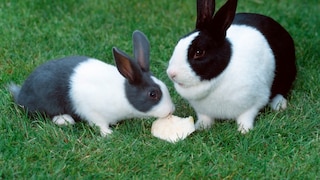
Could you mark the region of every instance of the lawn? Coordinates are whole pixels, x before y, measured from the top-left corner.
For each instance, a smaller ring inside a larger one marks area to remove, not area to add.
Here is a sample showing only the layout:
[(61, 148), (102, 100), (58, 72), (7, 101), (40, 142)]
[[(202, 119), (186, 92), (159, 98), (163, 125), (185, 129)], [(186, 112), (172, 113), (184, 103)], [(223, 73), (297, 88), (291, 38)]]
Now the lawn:
[[(271, 16), (286, 28), (295, 40), (298, 71), (297, 79), (289, 99), (289, 108), (282, 112), (275, 112), (267, 109), (257, 117), (254, 129), (244, 136), (237, 131), (236, 123), (232, 121), (217, 122), (211, 129), (194, 133), (183, 141), (173, 144), (154, 138), (150, 132), (151, 125), (155, 118), (127, 120), (120, 123), (113, 127), (114, 133), (106, 138), (100, 137), (98, 129), (80, 122), (74, 126), (59, 127), (47, 119), (40, 117), (31, 119), (15, 104), (5, 86), (12, 81), (20, 84), (35, 67), (47, 60), (72, 55), (84, 55), (94, 57), (113, 64), (111, 49), (115, 46), (131, 54), (132, 50), (131, 34), (134, 30), (139, 29), (147, 35), (151, 44), (151, 69), (156, 76), (167, 84), (176, 107), (175, 114), (182, 117), (191, 115), (195, 117), (194, 110), (175, 91), (165, 72), (169, 58), (178, 39), (183, 35), (193, 30), (195, 19), (195, 1), (171, 0), (152, 1), (126, 0), (94, 0), (90, 1), (84, 0), (53, 1), (43, 0), (1, 0), (0, 5), (0, 132), (0, 179), (164, 179), (320, 179), (320, 70), (319, 31), (320, 27), (319, 0), (271, 0), (239, 0), (238, 12), (254, 12)], [(222, 0), (217, 5), (224, 4)]]

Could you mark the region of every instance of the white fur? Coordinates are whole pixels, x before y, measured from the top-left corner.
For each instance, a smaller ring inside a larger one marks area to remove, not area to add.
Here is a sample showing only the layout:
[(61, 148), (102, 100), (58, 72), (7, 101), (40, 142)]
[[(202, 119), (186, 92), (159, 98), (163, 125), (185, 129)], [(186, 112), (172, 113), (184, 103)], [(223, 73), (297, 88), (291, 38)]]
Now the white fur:
[(279, 94), (277, 95), (273, 98), (269, 104), (270, 104), (271, 108), (277, 111), (283, 110), (287, 108), (287, 100), (281, 95)]
[(173, 104), (171, 101), (170, 96), (166, 87), (160, 80), (153, 78), (160, 85), (163, 92), (163, 97), (161, 102), (149, 112), (143, 113), (136, 110), (128, 101), (125, 96), (125, 89), (124, 84), (125, 80), (123, 76), (121, 76), (116, 67), (94, 59), (90, 59), (82, 63), (74, 70), (74, 73), (71, 78), (70, 89), (70, 95), (74, 109), (77, 114), (91, 125), (99, 126), (102, 137), (112, 133), (112, 131), (109, 127), (109, 125), (114, 124), (121, 120), (128, 118), (152, 116), (159, 117), (164, 117), (172, 113), (174, 108)]
[(187, 61), (187, 52), (192, 40), (198, 35), (198, 31), (185, 38), (180, 40), (175, 48), (167, 70), (169, 77), (173, 80), (175, 88), (180, 95), (189, 101), (196, 111), (198, 116), (198, 120), (196, 124), (196, 129), (208, 128), (213, 124), (215, 118), (224, 119), (236, 119), (240, 132), (245, 133), (252, 129), (255, 118), (260, 109), (266, 105), (269, 101), (270, 91), (274, 76), (275, 64), (275, 60), (272, 51), (265, 38), (261, 33), (254, 28), (242, 25), (232, 25), (227, 32), (227, 38), (231, 42), (232, 54), (230, 62), (227, 68), (217, 77), (209, 81), (201, 81), (199, 77), (195, 75)]
[(75, 124), (75, 122), (73, 118), (71, 116), (67, 114), (62, 114), (64, 115), (60, 115), (54, 116), (52, 120), (55, 124), (60, 125), (71, 125)]

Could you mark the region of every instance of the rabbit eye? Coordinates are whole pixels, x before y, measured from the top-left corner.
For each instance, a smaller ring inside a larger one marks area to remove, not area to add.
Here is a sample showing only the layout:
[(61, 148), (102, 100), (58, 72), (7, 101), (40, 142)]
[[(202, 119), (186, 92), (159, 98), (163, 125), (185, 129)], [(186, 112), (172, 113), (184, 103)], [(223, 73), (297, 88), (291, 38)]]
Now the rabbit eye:
[(205, 54), (205, 50), (196, 50), (194, 55), (194, 59), (198, 59), (204, 56)]
[(148, 94), (150, 98), (156, 100), (160, 99), (160, 95), (159, 95), (158, 91), (154, 90), (151, 91), (150, 90)]

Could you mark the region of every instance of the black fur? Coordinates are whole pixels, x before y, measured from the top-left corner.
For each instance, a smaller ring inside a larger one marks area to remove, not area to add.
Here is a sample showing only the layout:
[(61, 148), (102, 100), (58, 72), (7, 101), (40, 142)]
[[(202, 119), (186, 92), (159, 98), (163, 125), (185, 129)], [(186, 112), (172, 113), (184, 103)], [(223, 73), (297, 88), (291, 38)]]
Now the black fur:
[(115, 59), (116, 64), (119, 71), (126, 79), (125, 84), (125, 91), (126, 97), (131, 105), (136, 109), (141, 112), (147, 112), (160, 102), (162, 98), (162, 92), (160, 86), (153, 81), (151, 77), (150, 67), (150, 46), (149, 42), (147, 38), (143, 33), (139, 31), (135, 31), (133, 34), (134, 53), (134, 57), (133, 59), (125, 53), (120, 50), (116, 48), (113, 48), (113, 52)]
[(287, 31), (278, 23), (272, 19), (268, 17), (262, 15), (250, 13), (238, 13), (235, 17), (233, 24), (240, 25), (244, 25), (251, 26), (255, 28), (261, 32), (266, 38), (273, 52), (275, 57), (276, 65), (275, 76), (271, 91), (271, 98), (278, 94), (282, 94), (285, 98), (286, 97), (291, 88), (292, 84), (296, 77), (295, 51), (294, 44), (293, 40)]
[[(203, 80), (209, 80), (217, 76), (226, 68), (230, 61), (231, 55), (231, 45), (228, 40), (224, 40), (220, 42), (216, 40), (209, 34), (205, 32), (200, 31), (199, 35), (193, 41), (188, 50), (188, 61), (192, 68), (195, 73)], [(204, 51), (205, 55), (199, 58), (194, 58), (195, 53), (200, 50), (200, 51)]]
[(125, 89), (126, 97), (131, 105), (138, 110), (142, 112), (147, 112), (160, 102), (162, 97), (162, 92), (159, 85), (154, 82), (150, 77), (150, 73), (146, 72), (144, 72), (141, 77), (143, 80), (133, 84), (128, 81), (125, 81)]
[(52, 60), (45, 63), (41, 65), (33, 71), (30, 75), (26, 80), (21, 88), (19, 93), (15, 98), (17, 103), (25, 108), (29, 113), (33, 113), (38, 112), (43, 113), (51, 117), (61, 114), (69, 114), (75, 118), (79, 118), (73, 113), (72, 105), (70, 101), (70, 97), (68, 96), (70, 87), (70, 78), (73, 72), (74, 68), (89, 58), (81, 56), (75, 56), (73, 57), (68, 57), (56, 60)]
[[(197, 13), (196, 30), (194, 31), (199, 31), (199, 35), (195, 38), (188, 49), (188, 60), (193, 70), (202, 80), (209, 80), (217, 76), (226, 68), (230, 61), (231, 53), (231, 46), (230, 42), (226, 38), (226, 31), (230, 26), (234, 18), (236, 9), (237, 1), (229, 1), (219, 9), (215, 15), (214, 12), (215, 5), (214, 1), (198, 0), (197, 3)], [(196, 53), (200, 51), (200, 55)]]
[[(271, 90), (271, 98), (278, 94), (282, 94), (285, 98), (290, 90), (296, 75), (295, 53), (294, 42), (290, 35), (279, 23), (268, 17), (262, 15), (251, 13), (241, 13), (235, 14), (237, 4), (237, 0), (228, 0), (214, 15), (214, 4), (212, 1), (198, 0), (197, 3), (197, 12), (196, 31), (200, 32), (190, 46), (188, 52), (188, 60), (195, 73), (203, 80), (209, 80), (217, 76), (227, 67), (231, 53), (231, 46), (227, 39), (225, 38), (227, 29), (232, 25), (244, 25), (254, 27), (263, 34), (268, 42), (273, 52), (276, 63), (275, 76)], [(197, 51), (203, 53), (201, 56), (197, 55)]]

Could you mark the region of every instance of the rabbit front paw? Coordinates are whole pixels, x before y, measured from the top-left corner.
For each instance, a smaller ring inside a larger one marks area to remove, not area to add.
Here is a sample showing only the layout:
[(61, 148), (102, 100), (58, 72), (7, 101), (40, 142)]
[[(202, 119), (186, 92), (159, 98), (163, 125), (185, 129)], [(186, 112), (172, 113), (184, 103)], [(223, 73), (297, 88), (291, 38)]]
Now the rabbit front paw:
[(100, 133), (102, 137), (106, 137), (111, 134), (112, 134), (113, 131), (108, 127), (106, 128), (101, 128), (100, 126)]
[(252, 129), (254, 125), (254, 121), (257, 114), (259, 110), (258, 108), (254, 107), (250, 109), (241, 114), (236, 120), (236, 121), (238, 125), (238, 131), (242, 133), (242, 134), (246, 134), (247, 133)]
[(204, 115), (198, 114), (198, 119), (195, 125), (195, 129), (197, 130), (201, 130), (208, 129), (214, 124), (214, 120), (208, 116)]

